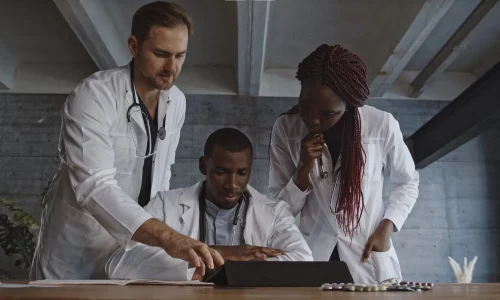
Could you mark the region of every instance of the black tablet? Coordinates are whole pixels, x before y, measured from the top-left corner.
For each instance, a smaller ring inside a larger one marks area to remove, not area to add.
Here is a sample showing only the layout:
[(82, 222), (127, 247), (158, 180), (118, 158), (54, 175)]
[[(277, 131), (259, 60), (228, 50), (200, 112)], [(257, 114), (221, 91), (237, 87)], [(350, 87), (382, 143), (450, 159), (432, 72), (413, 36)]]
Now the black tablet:
[(225, 264), (217, 269), (212, 273), (205, 277), (205, 282), (211, 282), (218, 286), (239, 287), (318, 287), (325, 283), (354, 283), (353, 279), (346, 263), (341, 261), (325, 262), (293, 262), (271, 261), (226, 261)]

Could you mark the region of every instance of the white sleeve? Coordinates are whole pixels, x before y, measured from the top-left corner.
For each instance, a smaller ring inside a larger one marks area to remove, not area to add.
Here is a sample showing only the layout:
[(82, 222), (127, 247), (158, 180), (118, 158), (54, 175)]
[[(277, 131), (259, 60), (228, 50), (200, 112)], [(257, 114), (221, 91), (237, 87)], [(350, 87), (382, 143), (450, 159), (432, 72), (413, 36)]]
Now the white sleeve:
[[(116, 246), (106, 264), (105, 268), (108, 278), (113, 279), (149, 279), (173, 281), (187, 281), (192, 279), (195, 268), (188, 269), (188, 263), (182, 260), (174, 258), (168, 255), (162, 248), (149, 246), (141, 244), (127, 251), (121, 247)], [(144, 209), (160, 221), (165, 222), (165, 208), (162, 193), (158, 193)]]
[(187, 281), (191, 280), (195, 269), (188, 269), (188, 262), (170, 257), (162, 248), (149, 246), (140, 244), (128, 251), (118, 246), (115, 248), (106, 265), (106, 272), (109, 279), (150, 279), (172, 281)]
[(399, 231), (402, 227), (413, 207), (419, 194), (418, 188), (419, 182), (419, 173), (416, 171), (414, 162), (410, 152), (404, 141), (398, 122), (391, 114), (389, 120), (388, 134), (385, 147), (386, 159), (386, 166), (389, 170), (390, 178), (393, 187), (389, 199), (389, 203), (385, 213), (384, 218), (392, 221), (395, 226), (395, 231)]
[(291, 211), (294, 217), (301, 211), (305, 203), (307, 197), (311, 191), (310, 187), (305, 191), (300, 190), (296, 185), (294, 181), (294, 177), (296, 172), (296, 168), (286, 144), (284, 135), (281, 129), (280, 122), (276, 121), (273, 127), (270, 140), (269, 151), (270, 166), (269, 185), (270, 196), (273, 198), (285, 201), (290, 205)]
[(62, 135), (65, 157), (68, 169), (71, 185), (76, 195), (76, 199), (81, 206), (92, 215), (111, 235), (121, 246), (130, 248), (138, 243), (131, 241), (132, 234), (146, 221), (152, 217), (144, 210), (130, 197), (119, 187), (115, 178), (116, 172), (114, 165), (114, 152), (110, 133), (113, 122), (117, 117), (116, 103), (112, 94), (101, 85), (86, 81), (76, 88), (69, 96), (63, 107), (63, 122)]
[(296, 225), (295, 220), (289, 208), (289, 205), (283, 201), (277, 202), (275, 221), (273, 231), (268, 243), (269, 247), (286, 251), (286, 254), (273, 258), (269, 258), (270, 261), (276, 260), (281, 261), (313, 261), (312, 253), (303, 236)]

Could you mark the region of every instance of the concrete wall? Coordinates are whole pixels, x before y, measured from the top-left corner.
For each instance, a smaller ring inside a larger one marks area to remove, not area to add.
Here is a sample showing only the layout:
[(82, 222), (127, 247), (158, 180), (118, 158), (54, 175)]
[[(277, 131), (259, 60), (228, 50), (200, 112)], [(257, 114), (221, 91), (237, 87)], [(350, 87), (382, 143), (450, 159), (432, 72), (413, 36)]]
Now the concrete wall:
[[(454, 279), (446, 257), (451, 256), (460, 262), (466, 257), (480, 256), (475, 271), (474, 282), (500, 281), (500, 264), (498, 256), (500, 244), (500, 224), (498, 220), (500, 188), (496, 187), (496, 177), (500, 172), (500, 159), (496, 155), (500, 132), (492, 131), (476, 138), (421, 171), (420, 197), (402, 231), (394, 236), (395, 245), (406, 279), (418, 281), (452, 282)], [(58, 166), (57, 143), (60, 124), (60, 108), (66, 97), (61, 95), (5, 95), (0, 95), (0, 196), (12, 199), (29, 211), (40, 217), (40, 194)], [(296, 100), (289, 98), (246, 98), (234, 96), (213, 96), (193, 95), (188, 97), (187, 115), (173, 171), (172, 188), (190, 185), (201, 178), (198, 169), (198, 158), (201, 154), (206, 137), (216, 129), (225, 126), (235, 126), (245, 132), (254, 143), (255, 159), (251, 184), (261, 191), (267, 192), (268, 168), (267, 146), (271, 127), (277, 115), (292, 106)], [(392, 113), (400, 123), (404, 135), (408, 136), (447, 104), (437, 101), (385, 100), (369, 100), (368, 104)], [(0, 268), (14, 270), (9, 267), (12, 260), (0, 255)], [(391, 189), (388, 185), (383, 195), (387, 198)]]

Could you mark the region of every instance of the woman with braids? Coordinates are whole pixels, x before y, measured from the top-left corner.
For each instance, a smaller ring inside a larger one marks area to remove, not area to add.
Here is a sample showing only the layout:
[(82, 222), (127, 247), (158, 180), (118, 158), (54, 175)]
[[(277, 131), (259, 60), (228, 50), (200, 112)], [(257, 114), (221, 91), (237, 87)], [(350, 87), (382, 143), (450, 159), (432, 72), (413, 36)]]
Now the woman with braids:
[[(270, 169), (269, 188), (272, 196), (289, 202), (293, 215), (300, 214), (300, 229), (313, 252), (315, 261), (340, 260), (346, 262), (356, 283), (372, 283), (398, 280), (402, 279), (399, 262), (391, 240), (392, 232), (399, 231), (413, 207), (418, 195), (419, 176), (410, 153), (404, 142), (398, 123), (391, 114), (363, 105), (369, 94), (366, 76), (366, 66), (358, 56), (340, 46), (321, 45), (299, 64), (296, 78), (301, 82), (301, 89), (298, 104), (277, 119), (273, 127), (270, 143)], [(382, 193), (385, 171), (388, 175), (392, 184), (392, 189), (387, 205), (383, 204)]]

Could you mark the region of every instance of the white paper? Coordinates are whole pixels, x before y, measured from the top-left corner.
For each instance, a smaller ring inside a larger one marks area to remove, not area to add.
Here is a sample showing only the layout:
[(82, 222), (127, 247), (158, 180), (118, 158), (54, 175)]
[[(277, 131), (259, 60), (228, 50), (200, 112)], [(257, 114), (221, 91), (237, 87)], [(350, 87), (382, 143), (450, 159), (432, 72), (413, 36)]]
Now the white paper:
[(0, 289), (3, 288), (24, 288), (41, 287), (46, 287), (48, 286), (35, 285), (27, 284), (23, 284), (5, 283), (0, 283)]
[(163, 281), (159, 280), (139, 279), (133, 280), (45, 280), (31, 281), (30, 284), (39, 285), (133, 285), (162, 285), (185, 286), (212, 286), (213, 283), (202, 282), (198, 281)]

